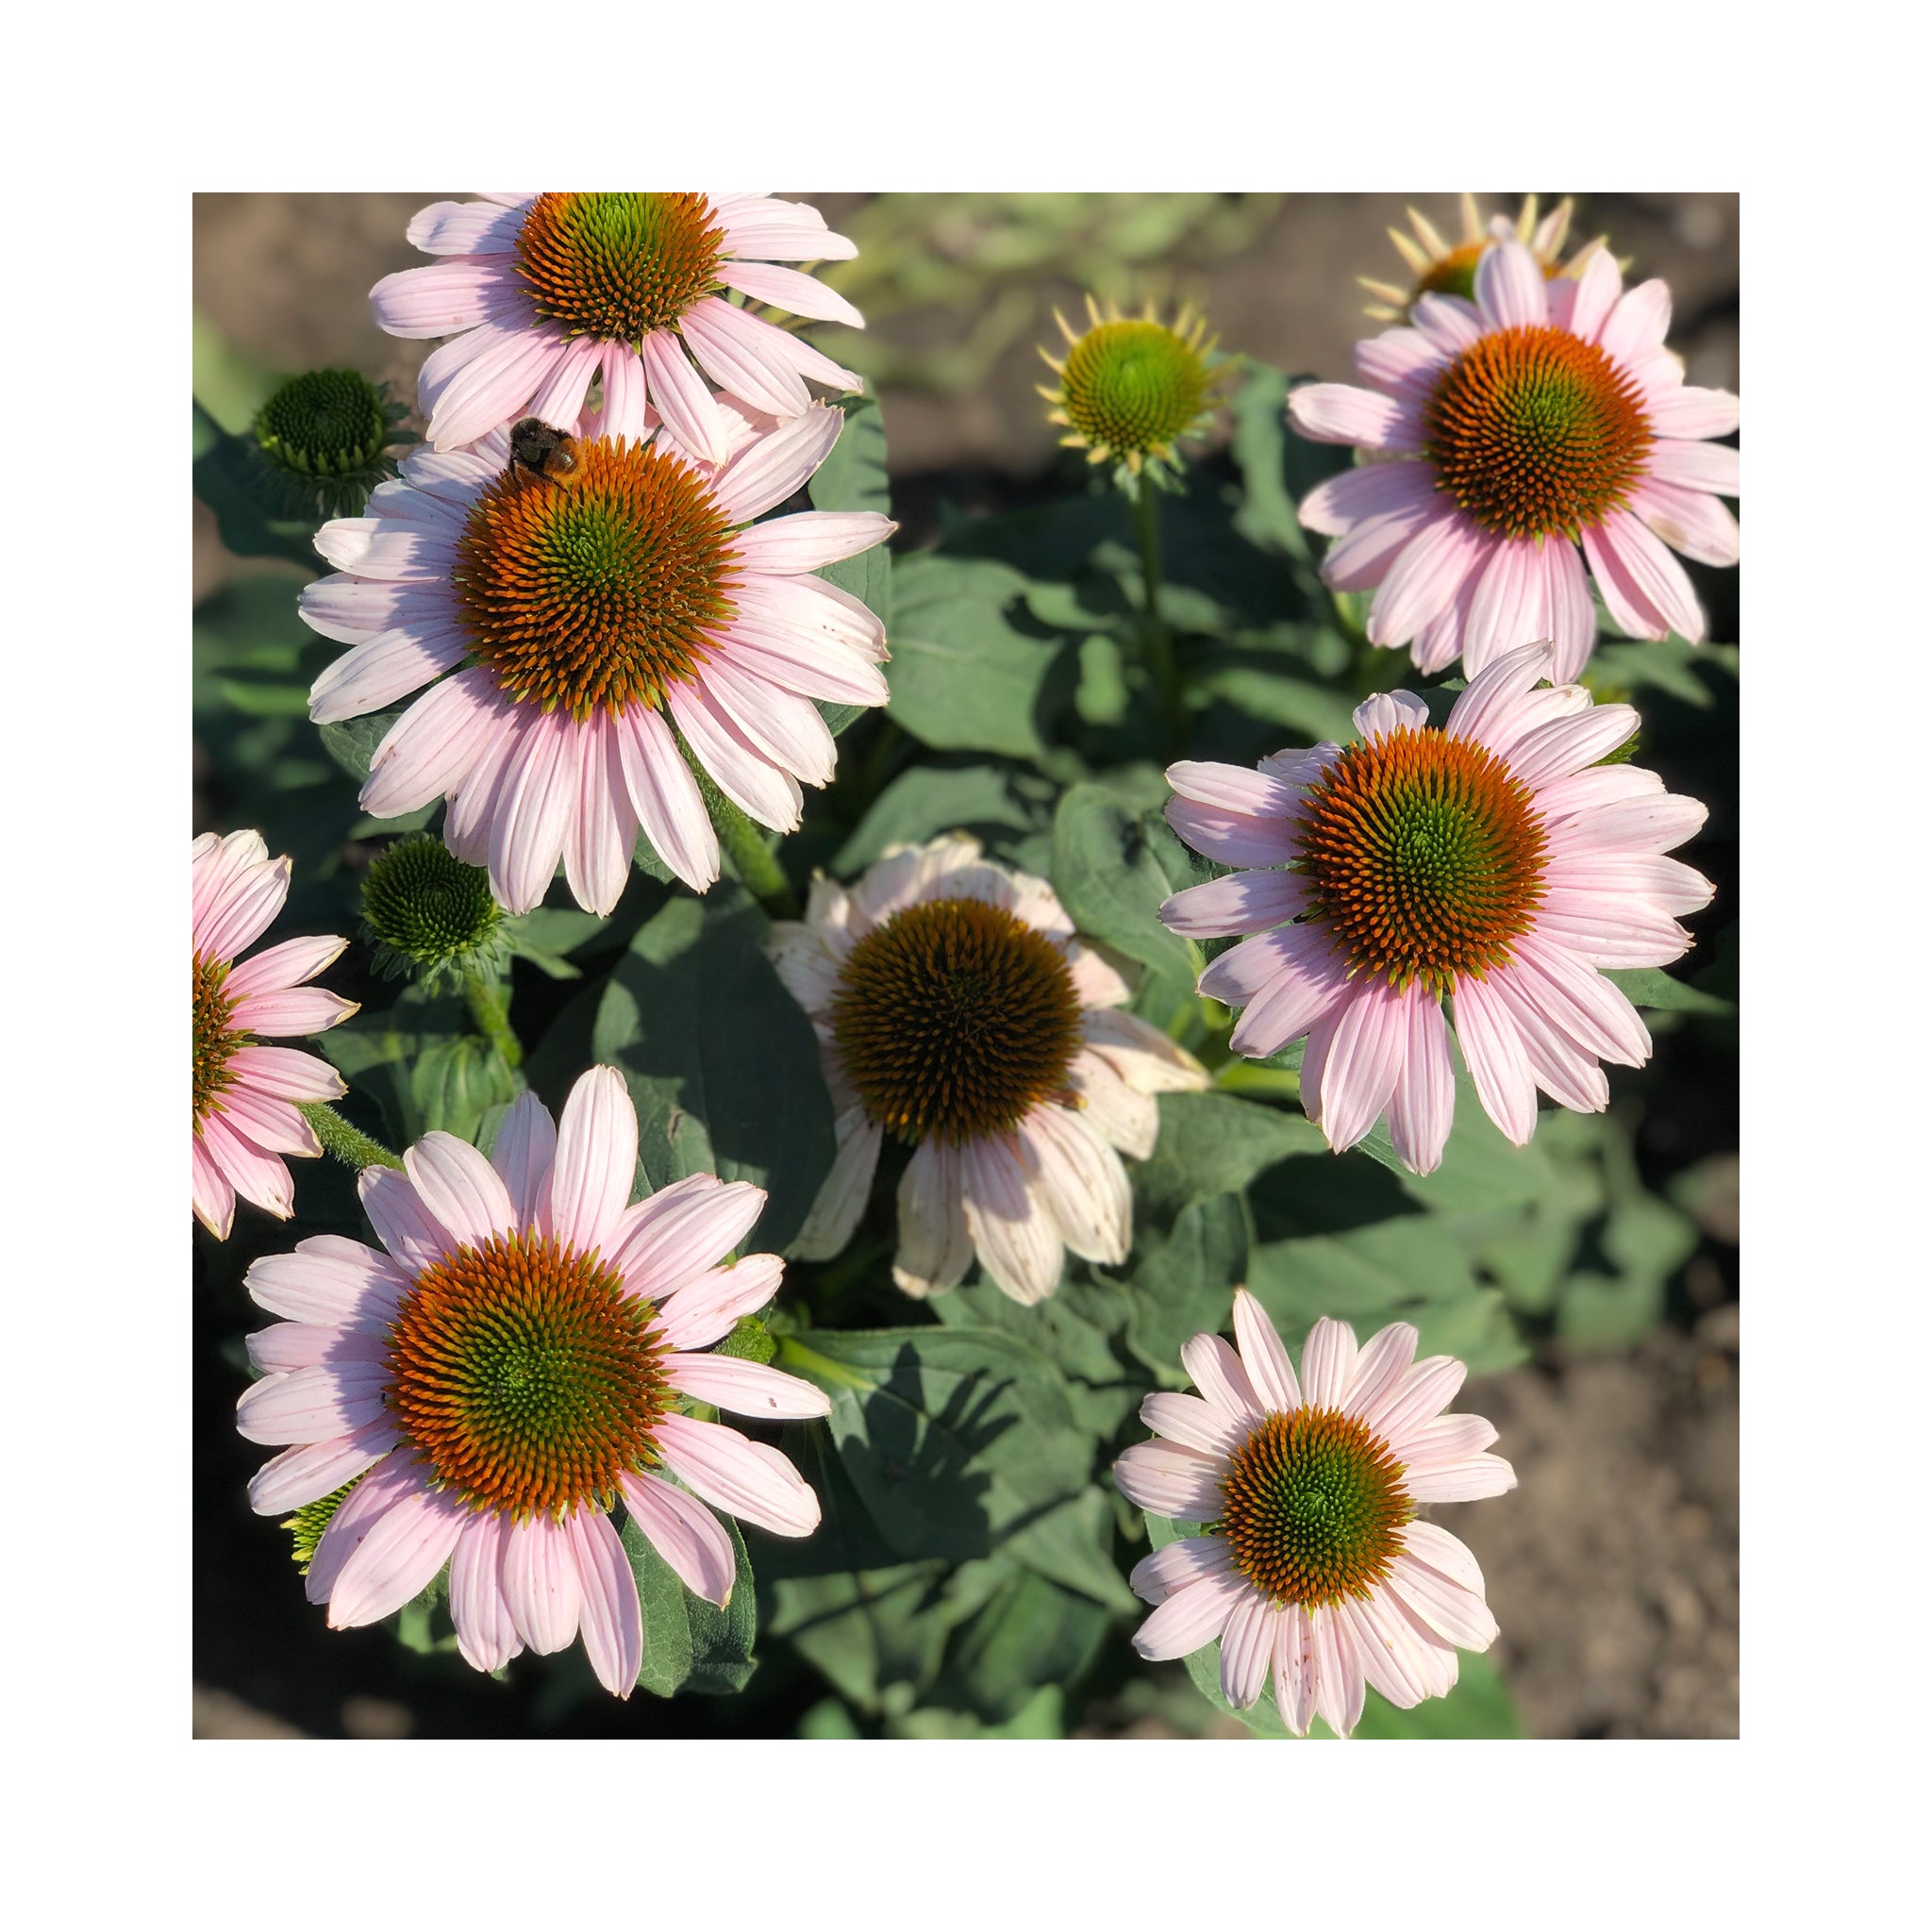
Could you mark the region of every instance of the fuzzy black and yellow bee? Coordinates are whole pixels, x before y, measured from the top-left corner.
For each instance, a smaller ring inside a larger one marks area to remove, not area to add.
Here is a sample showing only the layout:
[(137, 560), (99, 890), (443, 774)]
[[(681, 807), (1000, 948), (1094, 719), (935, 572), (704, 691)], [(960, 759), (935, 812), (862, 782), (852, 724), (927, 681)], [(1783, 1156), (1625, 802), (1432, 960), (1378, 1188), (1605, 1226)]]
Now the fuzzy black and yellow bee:
[(575, 438), (531, 415), (515, 424), (508, 436), (513, 465), (560, 487), (570, 488), (580, 478), (581, 461)]

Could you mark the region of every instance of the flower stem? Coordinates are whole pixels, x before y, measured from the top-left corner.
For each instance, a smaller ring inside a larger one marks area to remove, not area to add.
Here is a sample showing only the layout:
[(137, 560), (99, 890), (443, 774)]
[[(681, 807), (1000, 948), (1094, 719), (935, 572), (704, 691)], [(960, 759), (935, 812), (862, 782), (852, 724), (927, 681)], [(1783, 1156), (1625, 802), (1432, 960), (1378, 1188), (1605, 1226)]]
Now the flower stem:
[(745, 886), (770, 914), (792, 920), (800, 916), (799, 904), (762, 830), (715, 787), (708, 775), (693, 761), (692, 769), (724, 851)]
[(1158, 607), (1162, 578), (1161, 551), (1156, 493), (1143, 474), (1131, 491), (1143, 580), (1145, 601), (1143, 637), (1148, 670), (1158, 687), (1170, 751), (1176, 757), (1184, 747), (1186, 719), (1171, 633)]
[(374, 1165), (401, 1170), (403, 1163), (400, 1158), (350, 1124), (327, 1104), (319, 1102), (297, 1102), (298, 1109), (315, 1131), (325, 1151), (355, 1170)]
[(495, 1046), (506, 1065), (513, 1069), (520, 1065), (523, 1058), (523, 1047), (508, 1018), (508, 1000), (506, 991), (500, 982), (477, 973), (466, 974), (465, 991), (471, 1015), (485, 1037)]

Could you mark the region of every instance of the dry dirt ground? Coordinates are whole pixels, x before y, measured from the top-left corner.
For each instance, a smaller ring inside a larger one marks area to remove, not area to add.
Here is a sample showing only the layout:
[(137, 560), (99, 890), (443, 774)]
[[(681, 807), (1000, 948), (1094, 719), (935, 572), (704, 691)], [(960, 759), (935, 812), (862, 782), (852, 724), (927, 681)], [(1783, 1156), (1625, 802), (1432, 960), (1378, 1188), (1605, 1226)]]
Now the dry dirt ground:
[[(1734, 1208), (1705, 1214), (1707, 1241), (1674, 1298), (1674, 1319), (1625, 1354), (1578, 1357), (1544, 1343), (1530, 1364), (1471, 1385), (1463, 1406), (1490, 1416), (1523, 1480), (1520, 1491), (1456, 1524), (1479, 1557), (1503, 1634), (1498, 1651), (1529, 1735), (1544, 1737), (1735, 1737), (1738, 1733), (1739, 1338)], [(233, 349), (278, 372), (349, 361), (408, 395), (426, 345), (388, 339), (369, 321), (365, 291), (380, 275), (418, 259), (402, 241), (408, 216), (437, 193), (358, 196), (258, 194), (197, 196), (193, 267), (197, 311)], [(1185, 269), (1171, 285), (1206, 305), (1223, 344), (1291, 369), (1345, 377), (1350, 345), (1365, 331), (1355, 275), (1388, 275), (1394, 261), (1382, 229), (1403, 214), (1399, 197), (1287, 196), (1242, 254)], [(1016, 338), (967, 392), (882, 387), (895, 483), (915, 533), (941, 494), (972, 508), (1038, 488), (1055, 455), (1036, 394), (1034, 340), (1051, 340), (1050, 325)], [(1673, 337), (1696, 382), (1736, 388), (1739, 370), (1736, 196), (1593, 196), (1578, 229), (1612, 231), (1620, 253), (1672, 281), (1676, 320)], [(287, 1737), (303, 1733), (224, 1690), (197, 1686), (192, 1717), (197, 1737)], [(364, 1697), (346, 1700), (339, 1726), (352, 1737), (406, 1736), (412, 1718), (404, 1707)], [(196, 595), (221, 582), (229, 563), (196, 505)], [(910, 314), (886, 325), (917, 347), (969, 321)], [(1080, 290), (1047, 279), (1038, 291), (1041, 317), (1053, 302), (1073, 313)], [(836, 228), (864, 197), (813, 196)], [(1447, 196), (1417, 200), (1445, 229), (1456, 218)]]

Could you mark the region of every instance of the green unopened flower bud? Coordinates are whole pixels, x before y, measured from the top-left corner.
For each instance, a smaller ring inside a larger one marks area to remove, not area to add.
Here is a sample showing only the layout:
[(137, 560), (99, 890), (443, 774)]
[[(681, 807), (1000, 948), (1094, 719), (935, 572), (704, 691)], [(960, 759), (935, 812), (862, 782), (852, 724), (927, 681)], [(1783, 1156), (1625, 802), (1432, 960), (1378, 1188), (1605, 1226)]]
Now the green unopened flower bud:
[(391, 445), (416, 441), (398, 427), (408, 409), (389, 400), (387, 384), (373, 384), (356, 371), (333, 369), (307, 373), (286, 380), (259, 409), (253, 425), (260, 475), (276, 494), (279, 510), (291, 516), (330, 517), (360, 513), (375, 485), (397, 475), (395, 458), (386, 454)]
[(1048, 420), (1065, 427), (1062, 445), (1085, 449), (1091, 463), (1114, 462), (1138, 478), (1144, 468), (1177, 468), (1175, 443), (1181, 437), (1200, 434), (1207, 427), (1215, 401), (1212, 391), (1226, 371), (1212, 359), (1213, 342), (1204, 339), (1205, 322), (1183, 310), (1172, 326), (1158, 321), (1151, 305), (1139, 319), (1124, 319), (1110, 308), (1105, 315), (1089, 296), (1090, 328), (1077, 337), (1057, 311), (1055, 317), (1069, 345), (1064, 361), (1040, 352), (1059, 379), (1057, 388), (1038, 387), (1052, 406)]
[(322, 1498), (301, 1506), (292, 1516), (279, 1525), (291, 1533), (292, 1546), (291, 1555), (301, 1573), (307, 1574), (322, 1537), (341, 1504), (355, 1487), (358, 1477)]
[(365, 932), (375, 951), (374, 967), (385, 977), (412, 976), (430, 983), (476, 975), (493, 979), (506, 970), (510, 951), (506, 912), (491, 895), (486, 870), (460, 862), (434, 835), (422, 834), (397, 841), (373, 861), (363, 880), (362, 910)]
[(730, 1332), (717, 1343), (713, 1352), (717, 1355), (745, 1359), (760, 1364), (768, 1364), (776, 1357), (777, 1341), (756, 1316), (745, 1316), (739, 1319)]

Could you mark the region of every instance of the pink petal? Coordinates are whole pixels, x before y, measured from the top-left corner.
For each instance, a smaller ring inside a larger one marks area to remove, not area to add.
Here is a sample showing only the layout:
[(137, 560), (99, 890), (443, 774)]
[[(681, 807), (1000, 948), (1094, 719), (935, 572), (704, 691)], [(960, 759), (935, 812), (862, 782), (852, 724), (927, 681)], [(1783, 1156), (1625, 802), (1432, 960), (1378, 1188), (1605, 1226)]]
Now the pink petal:
[[(1182, 1365), (1206, 1400), (1227, 1417), (1251, 1424), (1261, 1419), (1266, 1407), (1236, 1351), (1218, 1336), (1199, 1334), (1184, 1344), (1181, 1353)], [(1285, 1349), (1280, 1359), (1287, 1361)]]
[(497, 1234), (514, 1231), (520, 1224), (509, 1192), (499, 1174), (476, 1149), (444, 1131), (431, 1131), (403, 1154), (405, 1169), (425, 1208), (458, 1242), (479, 1248)]
[(514, 1099), (499, 1124), (490, 1161), (508, 1191), (515, 1225), (523, 1229), (533, 1224), (555, 1158), (558, 1135), (551, 1114), (533, 1091), (526, 1091)]
[(781, 576), (797, 575), (859, 554), (884, 541), (897, 526), (891, 519), (870, 511), (804, 511), (772, 519), (737, 533), (732, 542), (746, 569), (758, 574)]
[(226, 1065), (239, 1082), (256, 1091), (288, 1101), (326, 1101), (342, 1096), (347, 1087), (335, 1069), (314, 1056), (291, 1049), (267, 1046), (248, 1046), (233, 1051)]
[(802, 794), (795, 780), (771, 763), (700, 689), (675, 684), (667, 693), (673, 717), (694, 756), (725, 796), (755, 821), (785, 833), (796, 828), (802, 816)]
[(842, 428), (844, 416), (837, 408), (815, 406), (748, 446), (721, 470), (712, 488), (715, 500), (733, 523), (746, 523), (779, 505), (803, 487), (829, 455)]
[(1513, 241), (1487, 249), (1478, 259), (1474, 280), (1474, 302), (1486, 324), (1492, 329), (1547, 326), (1549, 320), (1548, 288), (1541, 266), (1525, 246)]
[(302, 987), (253, 994), (242, 1000), (232, 1011), (229, 1024), (235, 1030), (268, 1036), (308, 1036), (328, 1030), (359, 1010), (358, 1005), (317, 987)]
[(1342, 384), (1314, 383), (1292, 389), (1288, 397), (1289, 421), (1302, 436), (1314, 441), (1391, 450), (1412, 450), (1418, 445), (1418, 422), (1413, 407), (1377, 392)]
[(658, 1329), (669, 1348), (684, 1351), (706, 1347), (723, 1338), (741, 1316), (756, 1313), (771, 1302), (780, 1286), (784, 1263), (776, 1255), (748, 1255), (729, 1266), (712, 1269), (695, 1277), (657, 1305), (659, 1312)]
[(387, 1366), (379, 1362), (305, 1368), (258, 1380), (243, 1391), (237, 1404), (237, 1429), (246, 1440), (264, 1444), (314, 1443), (344, 1436), (384, 1416), (384, 1395), (392, 1378)]
[(1270, 1413), (1292, 1413), (1303, 1405), (1302, 1391), (1288, 1352), (1274, 1325), (1258, 1302), (1245, 1288), (1237, 1288), (1233, 1300), (1233, 1323), (1240, 1357), (1259, 1404)]
[(323, 1323), (378, 1331), (386, 1330), (410, 1280), (387, 1257), (351, 1239), (325, 1234), (301, 1241), (292, 1253), (261, 1257), (251, 1265), (244, 1281), (250, 1295), (262, 1308), (302, 1323)]
[(504, 1597), (519, 1638), (534, 1654), (546, 1655), (565, 1649), (578, 1632), (583, 1593), (575, 1550), (566, 1528), (551, 1517), (540, 1514), (510, 1524), (505, 1534), (500, 1578)]
[(507, 761), (494, 803), (490, 832), (489, 869), (491, 892), (509, 912), (522, 915), (541, 902), (558, 866), (574, 803), (575, 722), (560, 710), (533, 719)]
[(700, 1498), (777, 1536), (808, 1536), (821, 1521), (818, 1498), (783, 1456), (724, 1425), (704, 1423), (675, 1413), (666, 1415), (658, 1425), (658, 1447), (667, 1466)]
[(731, 1540), (716, 1517), (695, 1499), (652, 1474), (620, 1476), (620, 1488), (632, 1518), (656, 1552), (690, 1590), (707, 1601), (723, 1607), (729, 1601), (736, 1576), (736, 1555)]
[(705, 297), (681, 318), (678, 329), (700, 368), (720, 388), (756, 408), (782, 419), (795, 416), (810, 407), (810, 396), (801, 377), (781, 353), (774, 353), (767, 338), (784, 336), (774, 325), (716, 297)]
[(1405, 994), (1405, 1030), (1399, 1071), (1389, 1105), (1389, 1120), (1393, 1150), (1412, 1172), (1424, 1175), (1437, 1169), (1453, 1122), (1455, 1089), (1448, 1032), (1438, 995), (1418, 982)]
[(1228, 1574), (1233, 1567), (1225, 1540), (1216, 1537), (1179, 1538), (1140, 1560), (1129, 1574), (1129, 1587), (1147, 1603), (1158, 1605), (1196, 1580)]
[(566, 1101), (559, 1127), (545, 1216), (547, 1226), (559, 1241), (578, 1254), (602, 1253), (616, 1266), (624, 1268), (615, 1251), (615, 1238), (637, 1176), (638, 1133), (636, 1111), (622, 1074), (608, 1066), (593, 1066), (576, 1080)]
[(449, 1604), (461, 1655), (476, 1670), (494, 1672), (522, 1651), (523, 1645), (504, 1594), (501, 1580), (504, 1551), (511, 1519), (493, 1511), (474, 1512), (460, 1534), (450, 1562)]
[(711, 1174), (698, 1174), (660, 1190), (625, 1210), (609, 1237), (608, 1260), (624, 1275), (627, 1291), (664, 1307), (671, 1296), (721, 1260), (746, 1238), (765, 1206), (766, 1191), (745, 1182), (721, 1183)]
[(1727, 567), (1739, 562), (1740, 536), (1736, 518), (1717, 498), (1701, 491), (1684, 489), (1653, 477), (1645, 482), (1633, 498), (1632, 508), (1656, 536), (1674, 548), (1695, 560), (1717, 567)]
[(1651, 428), (1658, 439), (1699, 440), (1726, 435), (1739, 428), (1740, 400), (1728, 391), (1687, 386), (1651, 396), (1648, 406)]
[(1423, 526), (1393, 560), (1371, 606), (1366, 633), (1373, 643), (1393, 648), (1406, 642), (1454, 600), (1463, 585), (1484, 567), (1495, 542), (1460, 510), (1450, 506)]
[(474, 768), (508, 707), (490, 672), (479, 666), (458, 673), (415, 702), (391, 727), (377, 747), (359, 799), (369, 815), (390, 819), (412, 812), (453, 791)]
[(1224, 1509), (1220, 1480), (1226, 1465), (1220, 1459), (1189, 1448), (1155, 1442), (1131, 1444), (1113, 1464), (1114, 1484), (1128, 1501), (1151, 1513), (1188, 1522), (1208, 1523), (1218, 1521)]
[(368, 1624), (392, 1614), (423, 1591), (448, 1561), (470, 1514), (453, 1494), (420, 1488), (393, 1504), (369, 1529), (340, 1570), (328, 1597), (330, 1627), (340, 1629)]
[(1514, 1145), (1525, 1145), (1536, 1130), (1536, 1085), (1517, 1030), (1493, 991), (1481, 981), (1466, 975), (1457, 983), (1454, 1001), (1456, 1033), (1479, 1100), (1491, 1119)]
[(669, 1384), (683, 1394), (735, 1414), (762, 1420), (803, 1419), (830, 1415), (831, 1399), (812, 1384), (769, 1366), (731, 1357), (677, 1353), (666, 1358), (662, 1369)]
[(753, 298), (814, 320), (834, 321), (860, 330), (866, 325), (859, 310), (815, 277), (791, 269), (727, 259), (718, 273), (726, 285)]
[(1317, 1114), (1330, 1146), (1341, 1153), (1363, 1139), (1388, 1107), (1400, 1073), (1407, 1036), (1405, 997), (1379, 982), (1354, 990), (1340, 1002), (1326, 1058), (1318, 1078), (1310, 1082), (1305, 1057), (1304, 1090), (1312, 1088), (1314, 1104), (1307, 1108), (1312, 1119)]
[(386, 1414), (364, 1424), (348, 1434), (289, 1447), (261, 1466), (248, 1485), (249, 1507), (258, 1514), (273, 1515), (316, 1501), (364, 1473), (392, 1448), (400, 1438)]
[(659, 329), (644, 336), (641, 349), (650, 397), (668, 426), (682, 444), (710, 463), (723, 463), (729, 454), (724, 419), (708, 387), (674, 335)]
[(665, 723), (656, 712), (634, 708), (614, 721), (620, 764), (633, 808), (652, 847), (673, 873), (695, 891), (704, 892), (720, 876), (720, 853), (716, 836), (696, 784)]
[(1221, 1689), (1229, 1705), (1238, 1709), (1249, 1708), (1257, 1701), (1265, 1685), (1273, 1656), (1276, 1619), (1285, 1614), (1252, 1588), (1239, 1595), (1231, 1607), (1222, 1636), (1221, 1663)]
[(1140, 1656), (1152, 1662), (1185, 1657), (1205, 1646), (1222, 1633), (1239, 1601), (1256, 1595), (1251, 1586), (1230, 1574), (1205, 1577), (1181, 1589), (1159, 1605), (1133, 1636), (1133, 1645)]
[(627, 1698), (636, 1684), (642, 1660), (642, 1619), (635, 1578), (620, 1540), (606, 1512), (592, 1505), (577, 1508), (565, 1522), (581, 1587), (581, 1631), (589, 1661), (603, 1687), (620, 1698)]
[(407, 1274), (413, 1277), (439, 1261), (458, 1244), (429, 1211), (406, 1173), (372, 1165), (359, 1171), (357, 1186), (363, 1208), (383, 1246)]

